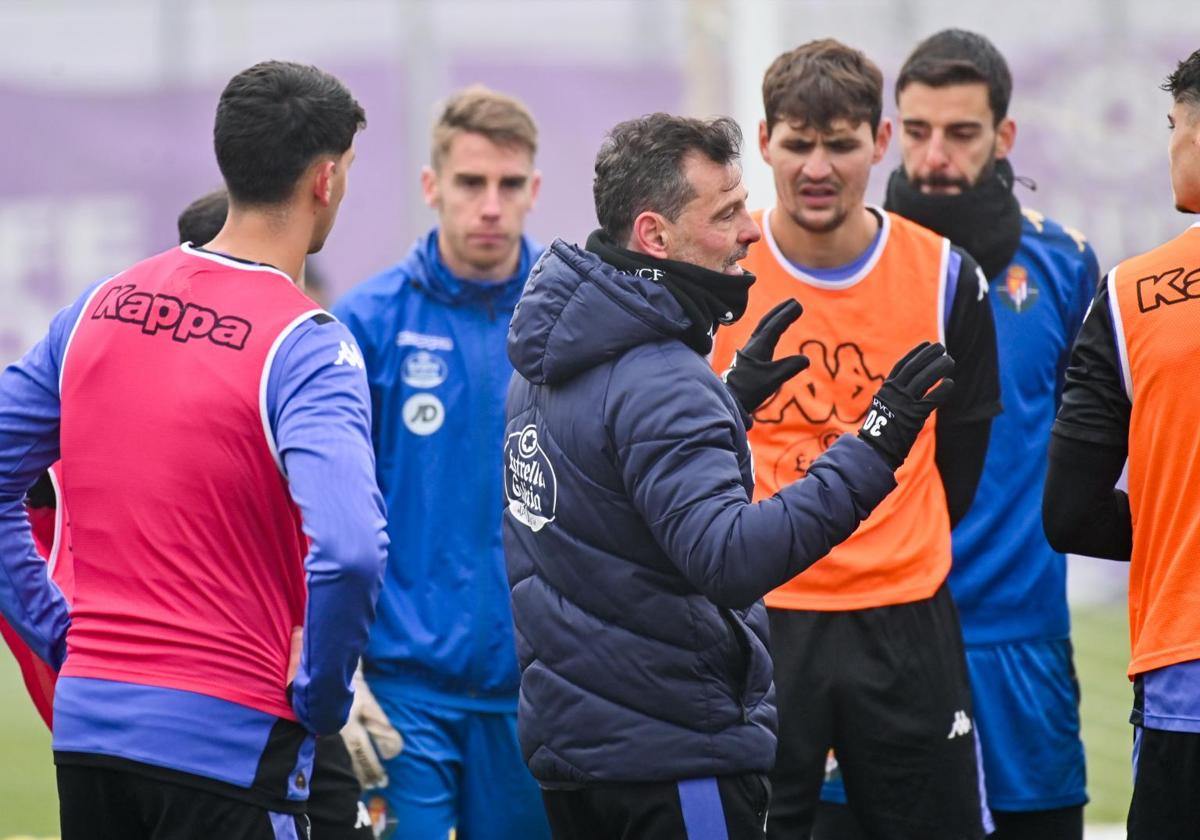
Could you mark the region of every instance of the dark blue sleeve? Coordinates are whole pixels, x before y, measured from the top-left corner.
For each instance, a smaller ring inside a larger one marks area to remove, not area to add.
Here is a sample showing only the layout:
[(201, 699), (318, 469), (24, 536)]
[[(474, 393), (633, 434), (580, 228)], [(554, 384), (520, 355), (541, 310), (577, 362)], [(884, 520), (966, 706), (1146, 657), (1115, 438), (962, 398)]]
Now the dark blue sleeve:
[(745, 433), (733, 418), (734, 407), (718, 397), (719, 380), (709, 372), (710, 383), (664, 362), (650, 371), (645, 367), (614, 386), (605, 409), (628, 495), (662, 549), (691, 584), (717, 605), (744, 609), (830, 552), (831, 548), (848, 537), (895, 486), (894, 475), (879, 455), (854, 435), (844, 435), (810, 467), (807, 477), (787, 486), (771, 498), (752, 504), (742, 483), (736, 446)]
[(367, 640), (386, 562), (387, 539), (384, 502), (377, 486), (371, 436), (371, 409), (361, 355), (348, 329), (327, 315), (303, 323), (282, 345), (269, 374), (267, 407), (273, 433), (292, 496), (300, 510), (311, 547), (306, 558), (308, 601), (301, 661), (293, 683), (292, 704), (301, 723), (319, 735), (338, 731), (346, 720), (352, 698), (351, 679)]
[(1112, 315), (1112, 306), (1116, 303), (1109, 299), (1107, 283), (1101, 282), (1072, 347), (1070, 361), (1065, 374), (1059, 409), (1053, 428), (1054, 435), (1072, 438), (1088, 443), (1120, 449), (1123, 454), (1127, 451), (1132, 404), (1125, 385)]
[(66, 655), (66, 633), (70, 622), (68, 604), (49, 574), (49, 567), (37, 553), (24, 503), (27, 491), (42, 473), (59, 458), (60, 395), (59, 388), (60, 372), (70, 335), (97, 282), (72, 305), (60, 311), (52, 320), (47, 336), (0, 374), (0, 611), (27, 644), (42, 659), (59, 669)]

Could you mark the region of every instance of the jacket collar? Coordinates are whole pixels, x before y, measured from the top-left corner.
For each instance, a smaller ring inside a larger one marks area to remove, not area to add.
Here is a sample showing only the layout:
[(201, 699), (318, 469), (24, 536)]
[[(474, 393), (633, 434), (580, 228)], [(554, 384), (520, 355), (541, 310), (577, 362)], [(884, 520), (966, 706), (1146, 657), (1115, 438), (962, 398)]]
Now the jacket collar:
[(414, 286), (430, 297), (452, 306), (480, 306), (495, 310), (511, 311), (516, 305), (538, 250), (537, 246), (526, 235), (521, 237), (520, 258), (516, 272), (508, 279), (496, 282), (485, 282), (462, 279), (453, 274), (441, 258), (438, 245), (438, 230), (436, 226), (414, 245), (414, 255), (421, 270), (414, 279)]

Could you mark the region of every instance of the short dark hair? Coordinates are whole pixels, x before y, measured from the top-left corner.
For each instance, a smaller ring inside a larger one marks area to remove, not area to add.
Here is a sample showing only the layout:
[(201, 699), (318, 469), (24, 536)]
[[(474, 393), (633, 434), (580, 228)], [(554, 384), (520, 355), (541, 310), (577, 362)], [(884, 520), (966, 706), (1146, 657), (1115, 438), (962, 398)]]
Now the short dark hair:
[(806, 43), (777, 57), (765, 73), (762, 86), (765, 119), (769, 135), (777, 122), (782, 121), (810, 126), (820, 131), (828, 131), (835, 120), (844, 119), (855, 125), (868, 122), (874, 135), (878, 129), (882, 114), (882, 74), (877, 65), (861, 52), (833, 39), (822, 39)]
[(737, 123), (728, 116), (707, 120), (655, 113), (620, 123), (608, 132), (596, 156), (593, 189), (597, 218), (603, 230), (618, 245), (624, 245), (631, 233), (634, 221), (641, 212), (655, 211), (674, 222), (688, 203), (695, 198), (695, 190), (682, 171), (685, 157), (695, 151), (717, 164), (730, 164), (739, 160), (742, 135)]
[(996, 125), (1006, 117), (1012, 93), (1012, 77), (1006, 60), (992, 42), (983, 35), (960, 29), (946, 29), (931, 35), (917, 45), (902, 66), (895, 87), (897, 101), (902, 90), (912, 83), (920, 83), (936, 88), (962, 84), (981, 83), (987, 86), (989, 104)]
[(214, 239), (223, 226), (228, 214), (228, 196), (225, 189), (218, 189), (195, 200), (182, 211), (177, 220), (179, 243), (190, 242), (196, 245), (202, 245)]
[(315, 67), (286, 62), (270, 61), (254, 65), (233, 77), (223, 91), (218, 104), (214, 129), (214, 143), (218, 165), (233, 203), (249, 205), (278, 205), (289, 198), (299, 178), (316, 158), (323, 155), (341, 156), (349, 149), (355, 135), (366, 123), (364, 110), (339, 80)]
[(1169, 75), (1161, 86), (1163, 90), (1171, 94), (1174, 101), (1187, 103), (1194, 106), (1200, 106), (1200, 50), (1196, 50), (1186, 59), (1180, 62), (1174, 72)]

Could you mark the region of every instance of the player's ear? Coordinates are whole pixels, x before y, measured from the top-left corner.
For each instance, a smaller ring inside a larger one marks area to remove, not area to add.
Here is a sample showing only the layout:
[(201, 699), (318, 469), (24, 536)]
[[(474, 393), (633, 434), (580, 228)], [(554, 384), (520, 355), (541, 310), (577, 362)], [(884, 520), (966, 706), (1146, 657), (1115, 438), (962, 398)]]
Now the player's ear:
[(426, 205), (433, 209), (437, 209), (438, 203), (440, 198), (437, 181), (437, 174), (431, 166), (426, 165), (421, 169), (420, 178), (422, 195)]
[(874, 143), (874, 148), (872, 160), (873, 165), (879, 163), (886, 154), (892, 135), (893, 124), (889, 117), (883, 117), (876, 132)]
[(665, 218), (656, 212), (650, 211), (643, 211), (634, 221), (628, 246), (631, 249), (659, 259), (669, 258), (670, 250), (670, 235)]
[(319, 159), (314, 165), (313, 188), (313, 196), (321, 206), (329, 206), (332, 199), (335, 161), (329, 158)]
[(1002, 159), (1008, 156), (1014, 146), (1017, 133), (1017, 127), (1015, 121), (1009, 117), (1004, 117), (997, 126), (996, 131), (996, 142), (995, 159)]
[(764, 162), (770, 165), (769, 145), (770, 139), (770, 134), (768, 130), (766, 119), (759, 121), (758, 128), (758, 143), (761, 156)]
[(530, 210), (534, 209), (540, 190), (542, 176), (540, 170), (533, 170), (530, 181)]

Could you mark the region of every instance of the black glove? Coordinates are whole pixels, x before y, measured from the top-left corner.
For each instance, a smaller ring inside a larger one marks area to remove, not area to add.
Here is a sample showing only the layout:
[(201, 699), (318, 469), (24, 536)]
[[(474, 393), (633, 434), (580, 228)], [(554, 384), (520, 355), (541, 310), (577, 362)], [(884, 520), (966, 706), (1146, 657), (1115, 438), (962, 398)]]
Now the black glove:
[(772, 360), (780, 336), (801, 316), (803, 310), (801, 304), (793, 299), (787, 299), (774, 307), (762, 318), (744, 347), (736, 352), (731, 367), (721, 375), (729, 390), (748, 416), (756, 410), (787, 381), (808, 367), (811, 361), (804, 355), (792, 355), (779, 360)]
[[(858, 434), (865, 441), (877, 450), (893, 470), (898, 469), (908, 455), (927, 419), (934, 409), (945, 401), (953, 387), (953, 380), (943, 378), (953, 371), (954, 362), (940, 343), (923, 342), (911, 350), (897, 363), (872, 400), (872, 406)], [(943, 380), (936, 388), (926, 393), (939, 379)]]

